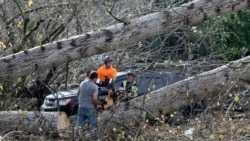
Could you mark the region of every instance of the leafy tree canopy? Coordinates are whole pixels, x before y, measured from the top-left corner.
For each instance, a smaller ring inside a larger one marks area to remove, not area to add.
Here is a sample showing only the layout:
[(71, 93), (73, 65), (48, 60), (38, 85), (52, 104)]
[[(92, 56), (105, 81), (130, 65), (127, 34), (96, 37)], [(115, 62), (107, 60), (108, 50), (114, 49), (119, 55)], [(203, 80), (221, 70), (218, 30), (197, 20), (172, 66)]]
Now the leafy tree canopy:
[(202, 47), (205, 48), (202, 52), (212, 52), (218, 55), (219, 59), (224, 59), (222, 60), (230, 61), (238, 59), (244, 56), (246, 52), (250, 50), (250, 32), (248, 32), (250, 29), (250, 11), (248, 10), (244, 10), (246, 11), (242, 11), (236, 12), (226, 16), (222, 16), (212, 20), (205, 22), (198, 26), (199, 29), (203, 36), (206, 36), (206, 45), (208, 45), (212, 48), (208, 49), (207, 48), (209, 47)]

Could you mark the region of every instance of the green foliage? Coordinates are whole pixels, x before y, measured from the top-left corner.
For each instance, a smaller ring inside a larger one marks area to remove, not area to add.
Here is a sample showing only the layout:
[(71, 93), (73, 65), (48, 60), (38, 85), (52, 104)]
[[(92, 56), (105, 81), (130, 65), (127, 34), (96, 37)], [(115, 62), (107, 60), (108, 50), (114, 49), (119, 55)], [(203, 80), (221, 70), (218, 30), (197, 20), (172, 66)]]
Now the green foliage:
[[(200, 31), (202, 35), (207, 37), (205, 44), (210, 46), (210, 49), (205, 49), (208, 47), (202, 47), (203, 52), (211, 52), (216, 53), (218, 58), (216, 59), (223, 59), (229, 61), (238, 59), (244, 56), (245, 52), (250, 50), (250, 23), (249, 25), (250, 19), (250, 10), (244, 10), (246, 11), (241, 11), (225, 16), (221, 17), (205, 22), (202, 24), (198, 26), (198, 30)], [(210, 39), (207, 38), (212, 38), (212, 42)], [(211, 42), (208, 41), (210, 40)]]
[(246, 10), (233, 13), (226, 16), (221, 16), (204, 22), (197, 26), (193, 27), (186, 27), (180, 28), (171, 34), (161, 35), (153, 37), (141, 42), (143, 44), (139, 46), (138, 51), (135, 51), (135, 47), (132, 48), (134, 52), (150, 52), (151, 56), (149, 54), (148, 58), (159, 61), (160, 60), (170, 60), (174, 61), (183, 60), (193, 60), (206, 58), (207, 60), (228, 61), (236, 60), (245, 56), (246, 52), (250, 50), (250, 32), (250, 10)]

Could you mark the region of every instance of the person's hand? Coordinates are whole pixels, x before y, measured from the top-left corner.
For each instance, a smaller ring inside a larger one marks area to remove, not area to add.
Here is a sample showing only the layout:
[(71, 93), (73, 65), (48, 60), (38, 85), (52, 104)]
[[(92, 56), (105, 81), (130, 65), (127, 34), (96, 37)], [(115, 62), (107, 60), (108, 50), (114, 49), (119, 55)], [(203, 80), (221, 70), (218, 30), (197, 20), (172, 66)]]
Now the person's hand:
[(101, 110), (102, 108), (101, 104), (100, 106), (99, 104), (96, 108), (96, 110)]

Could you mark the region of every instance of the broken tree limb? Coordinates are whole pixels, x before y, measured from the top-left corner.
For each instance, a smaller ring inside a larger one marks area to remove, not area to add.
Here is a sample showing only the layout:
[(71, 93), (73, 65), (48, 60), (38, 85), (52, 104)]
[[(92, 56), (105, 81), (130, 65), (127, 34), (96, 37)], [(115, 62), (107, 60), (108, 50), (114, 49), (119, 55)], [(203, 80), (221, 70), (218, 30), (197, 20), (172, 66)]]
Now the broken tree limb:
[(57, 119), (57, 112), (38, 112), (18, 111), (1, 111), (0, 114), (1, 119), (0, 122), (0, 127), (3, 132), (6, 132), (16, 130), (20, 130), (30, 132), (40, 132), (47, 128), (53, 131), (56, 131), (56, 122), (55, 122)]
[(104, 111), (100, 117), (102, 120), (100, 123), (100, 127), (106, 127), (106, 133), (104, 129), (98, 133), (102, 136), (107, 133), (111, 131), (115, 128), (117, 129), (123, 125), (130, 125), (136, 123), (141, 123), (147, 119), (161, 118), (161, 116), (165, 116), (167, 112), (170, 113), (175, 111), (179, 109), (183, 106), (192, 104), (198, 101), (205, 99), (209, 101), (209, 99), (224, 95), (233, 87), (237, 85), (243, 87), (250, 88), (250, 56), (249, 56), (236, 61), (220, 67), (210, 71), (205, 72), (199, 75), (192, 77), (186, 79), (159, 89), (148, 94), (138, 97), (127, 102), (121, 104), (121, 107), (108, 111)]
[(36, 71), (42, 71), (46, 68), (49, 68), (57, 66), (67, 62), (94, 55), (99, 54), (120, 48), (132, 43), (146, 39), (153, 36), (171, 32), (185, 25), (194, 25), (216, 16), (249, 8), (249, 0), (211, 0), (207, 1), (203, 0), (196, 0), (179, 7), (174, 7), (162, 12), (158, 12), (140, 17), (129, 22), (129, 24), (119, 23), (100, 30), (91, 32), (55, 42), (39, 46), (4, 57), (0, 58), (0, 81), (7, 81), (21, 76), (25, 76)]

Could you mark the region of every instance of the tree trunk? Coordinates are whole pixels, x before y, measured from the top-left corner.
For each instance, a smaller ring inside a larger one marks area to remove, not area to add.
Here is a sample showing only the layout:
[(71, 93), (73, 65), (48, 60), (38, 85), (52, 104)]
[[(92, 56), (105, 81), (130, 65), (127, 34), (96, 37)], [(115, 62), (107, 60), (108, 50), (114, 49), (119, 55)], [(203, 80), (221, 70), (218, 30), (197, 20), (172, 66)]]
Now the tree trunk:
[(110, 51), (147, 38), (165, 33), (168, 33), (175, 30), (184, 25), (194, 25), (216, 16), (225, 14), (243, 9), (249, 8), (249, 0), (196, 0), (179, 7), (175, 7), (163, 12), (158, 12), (134, 19), (127, 24), (121, 23), (96, 31), (73, 37), (69, 39), (43, 45), (11, 55), (0, 58), (0, 81), (9, 80), (20, 76), (24, 76), (38, 70), (42, 71), (46, 68), (54, 67), (70, 61)]
[(68, 129), (70, 125), (70, 120), (64, 112), (42, 112), (22, 111), (1, 111), (0, 114), (0, 130), (2, 133), (6, 133), (11, 131), (18, 130), (26, 132), (37, 133), (45, 133), (43, 132), (52, 133), (61, 132)]

